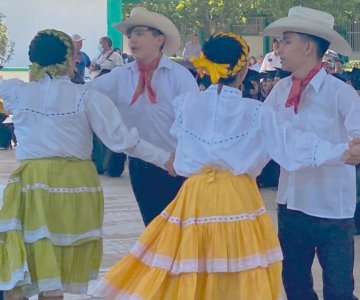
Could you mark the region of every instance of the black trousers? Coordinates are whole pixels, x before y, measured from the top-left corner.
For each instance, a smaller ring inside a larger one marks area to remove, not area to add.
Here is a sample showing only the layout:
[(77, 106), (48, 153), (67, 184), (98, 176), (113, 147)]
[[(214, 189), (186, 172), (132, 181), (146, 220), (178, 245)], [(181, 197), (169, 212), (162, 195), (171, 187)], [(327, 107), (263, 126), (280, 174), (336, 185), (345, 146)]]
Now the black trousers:
[(94, 133), (93, 138), (93, 143), (92, 160), (96, 167), (98, 174), (104, 174), (105, 172), (111, 177), (119, 177), (123, 173), (127, 157), (125, 153), (116, 153), (107, 148), (98, 137)]
[(139, 206), (140, 211), (145, 225), (147, 226), (155, 217), (159, 215), (170, 202), (175, 198), (185, 179), (186, 178), (180, 176), (174, 177), (170, 176), (166, 171), (152, 164), (148, 163), (136, 158), (129, 158), (129, 170), (132, 188)]
[(323, 286), (324, 300), (354, 300), (358, 299), (353, 295), (354, 287), (353, 269), (354, 265), (354, 219), (328, 219), (310, 216), (298, 211), (286, 209), (286, 205), (278, 205), (279, 238), (284, 256), (283, 267), (283, 281), (288, 300), (317, 300), (318, 298), (313, 288), (313, 279), (311, 271), (311, 267), (316, 253), (323, 271)]

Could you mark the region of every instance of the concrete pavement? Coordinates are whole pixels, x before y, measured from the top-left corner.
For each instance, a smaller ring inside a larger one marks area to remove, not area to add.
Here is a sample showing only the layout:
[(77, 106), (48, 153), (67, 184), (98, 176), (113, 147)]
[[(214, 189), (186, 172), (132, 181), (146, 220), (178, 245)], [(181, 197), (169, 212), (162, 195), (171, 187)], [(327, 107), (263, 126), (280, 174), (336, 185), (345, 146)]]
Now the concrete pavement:
[[(128, 173), (124, 173), (121, 178), (110, 178), (105, 176), (101, 176), (101, 181), (104, 189), (105, 199), (104, 234), (104, 254), (100, 272), (100, 275), (104, 274), (118, 259), (125, 255), (137, 239), (137, 238), (144, 228), (138, 208), (131, 189)], [(6, 184), (9, 174), (16, 168), (17, 164), (14, 157), (14, 151), (8, 151), (0, 150), (0, 185)], [(263, 189), (261, 191), (267, 208), (276, 223), (276, 210), (275, 199), (276, 191), (269, 189)], [(355, 274), (356, 296), (360, 297), (360, 237), (355, 237), (356, 248), (355, 259), (356, 259), (354, 272)], [(321, 270), (317, 261), (313, 265), (314, 282), (317, 293), (321, 296), (322, 285), (321, 274)], [(76, 299), (92, 299), (91, 296), (82, 296), (66, 295), (65, 300)], [(91, 289), (95, 283), (92, 283), (88, 292), (91, 293)], [(32, 300), (38, 299), (36, 297), (31, 297)]]

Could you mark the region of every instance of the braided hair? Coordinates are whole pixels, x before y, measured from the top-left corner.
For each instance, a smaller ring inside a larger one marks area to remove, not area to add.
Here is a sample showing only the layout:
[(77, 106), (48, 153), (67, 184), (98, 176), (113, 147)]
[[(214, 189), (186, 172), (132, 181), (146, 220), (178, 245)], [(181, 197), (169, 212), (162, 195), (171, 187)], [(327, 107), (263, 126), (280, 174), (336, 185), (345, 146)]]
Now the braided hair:
[(47, 74), (51, 77), (65, 75), (67, 74), (69, 67), (69, 61), (73, 55), (74, 49), (71, 38), (63, 32), (52, 29), (47, 29), (38, 32), (31, 42), (28, 51), (29, 58), (32, 63), (30, 66), (30, 75), (33, 80), (37, 80)]
[(193, 63), (201, 77), (205, 75), (209, 75), (212, 83), (229, 84), (235, 80), (238, 73), (243, 67), (247, 65), (248, 56), (249, 52), (249, 48), (245, 40), (239, 35), (229, 32), (220, 32), (212, 36), (204, 43), (202, 52), (199, 58), (194, 58)]

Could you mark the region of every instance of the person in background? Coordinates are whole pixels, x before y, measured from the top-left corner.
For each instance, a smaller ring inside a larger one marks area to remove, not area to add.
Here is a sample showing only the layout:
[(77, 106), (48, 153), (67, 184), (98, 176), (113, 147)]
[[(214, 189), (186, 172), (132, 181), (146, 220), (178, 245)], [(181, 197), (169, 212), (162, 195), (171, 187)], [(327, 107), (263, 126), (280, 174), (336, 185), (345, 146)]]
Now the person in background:
[(92, 79), (94, 79), (99, 76), (100, 76), (109, 72), (114, 68), (118, 66), (123, 65), (123, 60), (121, 55), (112, 48), (112, 41), (109, 37), (105, 36), (99, 39), (98, 49), (100, 53), (95, 59), (93, 59), (89, 68), (89, 71), (91, 75)]
[[(102, 143), (100, 139), (94, 134), (92, 158), (93, 161), (99, 174), (107, 173), (111, 177), (119, 177), (123, 172), (125, 167), (126, 157), (125, 153), (117, 153), (112, 151)], [(100, 53), (92, 62), (89, 69), (92, 79), (95, 79), (100, 76), (109, 72), (114, 68), (118, 66), (123, 65), (123, 61), (120, 49), (116, 50), (112, 48), (112, 41), (109, 37), (105, 36), (99, 39), (98, 49)]]
[(78, 34), (74, 34), (71, 36), (73, 43), (75, 52), (74, 55), (76, 64), (76, 68), (75, 73), (72, 79), (71, 78), (72, 82), (79, 84), (84, 84), (85, 82), (85, 68), (89, 68), (91, 64), (90, 58), (89, 57), (85, 52), (81, 51), (83, 44), (83, 42), (84, 38), (83, 38)]
[(261, 82), (259, 81), (265, 77), (265, 73), (260, 73), (254, 70), (249, 69), (242, 84), (242, 92), (244, 97), (249, 98), (256, 100), (260, 100), (262, 95), (260, 85), (261, 87)]
[(249, 61), (249, 69), (252, 70), (254, 69), (255, 65), (257, 65), (257, 61), (255, 56), (250, 56)]
[(198, 33), (194, 33), (192, 37), (192, 40), (186, 43), (183, 51), (182, 56), (184, 60), (191, 60), (191, 58), (200, 56), (201, 49), (201, 45), (199, 43)]
[[(340, 164), (332, 166), (326, 165), (291, 171), (281, 168), (277, 199), (279, 236), (284, 255), (283, 268), (283, 276), (284, 286), (288, 300), (317, 300), (318, 296), (314, 290), (311, 269), (316, 254), (322, 268), (324, 300), (355, 300), (353, 271), (354, 265), (354, 213), (356, 205), (356, 179), (354, 166)], [(299, 6), (290, 9), (287, 17), (275, 21), (264, 29), (264, 34), (270, 36), (282, 36), (282, 43), (280, 51), (282, 69), (293, 73), (276, 84), (265, 102), (266, 106), (277, 111), (280, 118), (293, 124), (297, 129), (312, 132), (321, 138), (329, 139), (333, 143), (351, 143), (360, 137), (360, 104), (359, 97), (355, 90), (345, 83), (326, 73), (323, 67), (322, 60), (326, 51), (330, 48), (338, 53), (348, 55), (352, 53), (351, 47), (345, 39), (334, 30), (334, 17), (326, 12)]]
[(266, 54), (264, 58), (260, 69), (259, 72), (263, 72), (272, 71), (276, 70), (276, 68), (280, 68), (282, 67), (281, 63), (280, 52), (281, 40), (277, 38), (274, 38), (272, 42), (272, 49), (273, 51)]
[(349, 72), (345, 71), (344, 68), (344, 62), (340, 57), (335, 59), (335, 74), (337, 74), (339, 78), (346, 82), (349, 78)]
[(263, 102), (264, 102), (266, 98), (270, 93), (273, 88), (274, 84), (274, 78), (277, 71), (275, 70), (271, 71), (268, 71), (262, 74), (264, 74), (263, 80), (261, 82), (261, 94), (260, 101)]
[(327, 59), (322, 62), (325, 70), (327, 73), (328, 74), (333, 75), (331, 74), (335, 74), (335, 64), (331, 59)]

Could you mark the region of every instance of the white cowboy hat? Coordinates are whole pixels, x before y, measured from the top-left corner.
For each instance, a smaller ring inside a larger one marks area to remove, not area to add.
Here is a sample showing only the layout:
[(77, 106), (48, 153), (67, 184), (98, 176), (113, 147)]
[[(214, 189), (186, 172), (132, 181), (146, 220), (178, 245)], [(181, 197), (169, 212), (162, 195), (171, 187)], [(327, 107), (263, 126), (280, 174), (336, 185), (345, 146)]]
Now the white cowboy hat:
[(330, 48), (336, 52), (349, 56), (352, 52), (351, 46), (348, 43), (342, 36), (333, 29), (334, 25), (334, 17), (326, 12), (321, 11), (305, 7), (298, 6), (290, 9), (287, 17), (282, 18), (275, 21), (266, 27), (263, 32), (263, 35), (272, 36), (281, 36), (285, 31), (303, 33), (319, 37), (330, 42)]
[(162, 15), (154, 12), (148, 11), (143, 7), (138, 6), (132, 9), (129, 17), (119, 24), (115, 25), (118, 30), (125, 34), (129, 28), (136, 26), (142, 26), (151, 27), (157, 29), (164, 34), (165, 40), (164, 46), (162, 51), (168, 55), (172, 55), (179, 49), (181, 40), (179, 31), (176, 27), (169, 19)]

